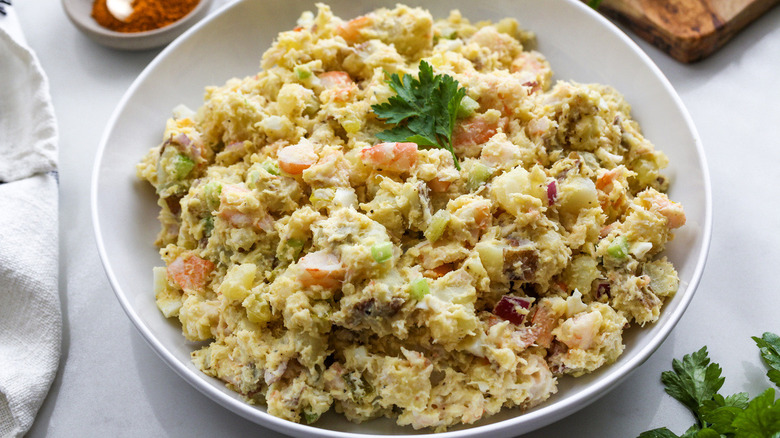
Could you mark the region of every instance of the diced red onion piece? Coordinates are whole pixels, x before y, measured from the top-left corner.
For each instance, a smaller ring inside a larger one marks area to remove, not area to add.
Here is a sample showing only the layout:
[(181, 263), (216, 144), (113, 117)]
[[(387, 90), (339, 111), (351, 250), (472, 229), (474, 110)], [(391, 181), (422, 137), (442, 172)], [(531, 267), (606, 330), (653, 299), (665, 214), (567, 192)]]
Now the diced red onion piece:
[(517, 308), (528, 309), (531, 303), (530, 300), (524, 298), (508, 295), (504, 295), (499, 301), (493, 309), (494, 314), (517, 325), (521, 325), (525, 317), (525, 315)]
[(548, 204), (552, 206), (555, 202), (557, 198), (557, 182), (554, 180), (548, 184), (547, 188), (547, 192)]
[(243, 147), (245, 142), (241, 141), (237, 141), (229, 144), (225, 147), (226, 152), (227, 151), (240, 151)]
[(610, 290), (611, 288), (609, 283), (604, 282), (600, 282), (597, 287), (596, 294), (596, 298), (599, 299), (604, 295), (608, 297), (610, 296)]
[(190, 145), (191, 144), (191, 140), (186, 134), (182, 133), (180, 133), (173, 139), (174, 141), (182, 146), (186, 147)]

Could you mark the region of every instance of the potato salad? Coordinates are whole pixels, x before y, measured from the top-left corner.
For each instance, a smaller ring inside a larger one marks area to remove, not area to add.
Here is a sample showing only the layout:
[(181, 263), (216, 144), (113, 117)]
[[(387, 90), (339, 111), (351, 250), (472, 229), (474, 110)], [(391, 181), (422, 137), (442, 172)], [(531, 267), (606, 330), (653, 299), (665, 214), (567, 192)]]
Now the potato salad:
[(455, 424), (475, 422), (510, 407), (530, 408), (552, 397), (561, 376), (579, 376), (614, 362), (624, 349), (623, 330), (657, 321), (664, 304), (678, 289), (678, 273), (662, 253), (674, 230), (686, 223), (683, 208), (664, 194), (670, 183), (661, 172), (668, 159), (645, 138), (621, 95), (609, 86), (553, 80), (548, 60), (534, 49), (534, 36), (509, 18), (494, 22), (471, 22), (456, 11), (438, 20), (425, 10), (401, 5), (342, 20), (321, 3), (316, 11), (303, 13), (294, 29), (280, 33), (262, 58), (260, 73), (207, 88), (200, 109), (175, 108), (160, 141), (137, 165), (138, 176), (153, 186), (159, 199), (161, 229), (157, 242), (164, 265), (154, 269), (154, 294), (161, 313), (180, 322), (184, 338), (198, 343), (191, 360), (206, 374), (222, 380), (248, 402), (265, 406), (269, 415), (311, 424), (330, 409), (355, 422), (390, 416), (400, 425), (442, 431)]

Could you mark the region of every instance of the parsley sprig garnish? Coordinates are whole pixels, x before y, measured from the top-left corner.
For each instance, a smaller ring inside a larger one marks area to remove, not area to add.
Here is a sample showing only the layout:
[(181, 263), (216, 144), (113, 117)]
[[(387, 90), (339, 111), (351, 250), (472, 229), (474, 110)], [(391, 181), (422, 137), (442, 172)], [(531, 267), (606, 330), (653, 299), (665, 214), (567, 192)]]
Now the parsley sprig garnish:
[(412, 142), (422, 146), (444, 148), (452, 154), (456, 168), (460, 170), (459, 162), (452, 145), (452, 135), (461, 102), (466, 94), (465, 89), (459, 86), (458, 81), (446, 74), (434, 75), (431, 65), (422, 60), (419, 65), (419, 78), (406, 74), (400, 77), (394, 72), (387, 83), (397, 93), (384, 103), (372, 105), (372, 109), (378, 117), (396, 126), (376, 134), (380, 140), (392, 142)]
[[(662, 373), (661, 381), (665, 386), (665, 391), (690, 409), (698, 421), (680, 437), (666, 428), (661, 428), (643, 432), (638, 438), (761, 438), (765, 437), (780, 438), (780, 399), (775, 400), (775, 389), (770, 387), (751, 401), (747, 393), (742, 392), (726, 397), (718, 393), (725, 380), (721, 375), (722, 369), (718, 364), (710, 362), (705, 346), (697, 352), (684, 356), (682, 360), (673, 359), (673, 370)], [(761, 338), (753, 337), (769, 370), (766, 376), (780, 388), (780, 336), (766, 332)]]
[(598, 9), (602, 1), (603, 0), (589, 0), (587, 5), (594, 9)]

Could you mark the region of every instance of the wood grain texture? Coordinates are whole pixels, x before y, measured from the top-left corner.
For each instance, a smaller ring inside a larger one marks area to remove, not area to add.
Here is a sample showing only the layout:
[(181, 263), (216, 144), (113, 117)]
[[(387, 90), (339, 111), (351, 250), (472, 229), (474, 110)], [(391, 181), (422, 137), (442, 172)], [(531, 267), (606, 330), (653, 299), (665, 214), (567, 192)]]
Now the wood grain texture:
[(683, 62), (693, 62), (704, 58), (721, 47), (743, 28), (779, 2), (780, 0), (603, 0), (599, 11), (620, 21), (640, 36), (668, 53), (674, 58)]

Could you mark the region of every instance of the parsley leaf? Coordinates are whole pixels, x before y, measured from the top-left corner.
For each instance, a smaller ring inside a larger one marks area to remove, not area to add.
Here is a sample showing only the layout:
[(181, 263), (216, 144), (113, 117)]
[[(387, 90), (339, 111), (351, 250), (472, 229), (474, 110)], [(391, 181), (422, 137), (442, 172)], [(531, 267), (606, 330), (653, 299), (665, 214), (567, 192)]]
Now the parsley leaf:
[(738, 414), (733, 421), (733, 425), (736, 431), (735, 436), (741, 438), (759, 438), (770, 437), (780, 433), (780, 400), (775, 402), (775, 392), (773, 388), (769, 388), (760, 395), (750, 401), (746, 409)]
[(658, 428), (660, 429), (655, 429), (644, 432), (640, 434), (638, 438), (681, 438), (675, 434), (667, 428)]
[(587, 5), (594, 9), (598, 9), (602, 1), (603, 0), (589, 0)]
[(685, 355), (682, 361), (673, 359), (673, 371), (663, 372), (661, 379), (665, 386), (666, 392), (687, 406), (700, 419), (699, 407), (707, 400), (711, 400), (724, 383), (725, 378), (720, 377), (722, 371), (719, 365), (710, 362), (705, 346), (698, 351), (690, 355)]
[(758, 346), (765, 363), (770, 368), (767, 373), (768, 378), (777, 386), (780, 387), (780, 336), (766, 331), (762, 336), (762, 338), (752, 337)]
[(749, 399), (749, 394), (742, 392), (725, 398), (721, 395), (717, 394), (710, 400), (705, 401), (699, 408), (699, 412), (701, 417), (705, 422), (710, 424), (712, 428), (721, 434), (734, 433), (734, 429), (732, 423), (737, 414), (747, 407)]
[(452, 154), (456, 168), (460, 170), (459, 162), (452, 145), (452, 135), (460, 104), (466, 93), (455, 79), (446, 74), (434, 75), (432, 66), (422, 60), (419, 65), (419, 74), (417, 79), (407, 74), (400, 75), (393, 73), (388, 81), (390, 88), (397, 93), (384, 103), (372, 105), (372, 109), (378, 117), (387, 123), (397, 125), (376, 135), (380, 140), (397, 142), (404, 141), (413, 142), (421, 146), (444, 148)]
[[(718, 364), (709, 362), (706, 346), (698, 351), (684, 356), (682, 360), (673, 359), (673, 370), (662, 372), (662, 381), (667, 392), (686, 406), (696, 415), (697, 423), (693, 425), (682, 435), (678, 436), (666, 428), (653, 429), (639, 434), (640, 438), (780, 438), (780, 399), (775, 400), (775, 391), (772, 387), (750, 401), (749, 394), (742, 392), (725, 397), (718, 393), (725, 380), (721, 375), (722, 370)], [(775, 334), (766, 332), (761, 338), (753, 337), (769, 370), (767, 374), (772, 382), (779, 385), (777, 380), (780, 375), (780, 337)]]

